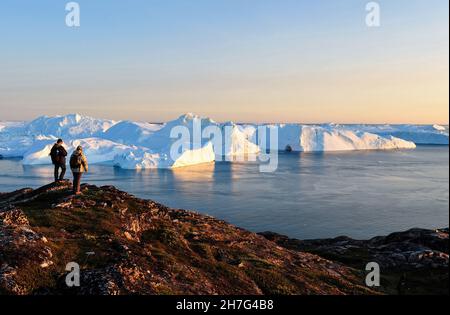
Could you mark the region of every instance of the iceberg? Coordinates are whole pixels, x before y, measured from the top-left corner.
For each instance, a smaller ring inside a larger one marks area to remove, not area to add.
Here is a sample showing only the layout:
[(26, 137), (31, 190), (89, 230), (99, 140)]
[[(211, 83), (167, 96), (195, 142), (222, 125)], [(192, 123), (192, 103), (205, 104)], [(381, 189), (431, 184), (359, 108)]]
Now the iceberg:
[(71, 114), (64, 116), (57, 116), (53, 117), (43, 116), (36, 119), (25, 125), (24, 131), (28, 135), (41, 135), (52, 136), (58, 138), (72, 139), (77, 138), (82, 138), (95, 137), (100, 135), (117, 123), (111, 120), (102, 119), (98, 119), (77, 114)]
[[(278, 128), (279, 137), (278, 144), (278, 150), (283, 151), (312, 152), (335, 151), (368, 150), (406, 149), (413, 149), (417, 147), (413, 142), (390, 136), (384, 137), (374, 134), (366, 132), (357, 132), (342, 127), (336, 128), (330, 128), (330, 126), (290, 124), (270, 125), (267, 128)], [(265, 148), (268, 149), (267, 142)]]
[(125, 121), (121, 121), (105, 131), (102, 138), (110, 140), (114, 142), (130, 145), (144, 145), (152, 134), (159, 130), (164, 126), (161, 124), (153, 124), (142, 122)]
[(113, 164), (123, 169), (134, 169), (138, 170), (145, 169), (156, 169), (154, 168), (168, 169), (200, 164), (214, 162), (215, 160), (215, 154), (211, 142), (208, 142), (207, 144), (197, 149), (188, 149), (183, 151), (176, 159), (172, 159), (169, 147), (159, 152), (153, 152), (149, 150), (141, 149), (129, 151), (123, 154), (116, 155), (114, 159)]
[(24, 125), (24, 122), (16, 122), (0, 121), (0, 133), (3, 129), (12, 128), (18, 128)]
[[(259, 143), (256, 139), (261, 129), (269, 131), (276, 127), (278, 134), (278, 141), (275, 149), (301, 152), (402, 149), (413, 149), (418, 144), (441, 144), (448, 145), (449, 129), (447, 125), (350, 125), (328, 124), (313, 125), (299, 124), (237, 124), (233, 122), (219, 123), (211, 119), (189, 113), (167, 123), (154, 123), (100, 119), (74, 114), (63, 116), (42, 116), (29, 122), (0, 122), (0, 157), (21, 157), (25, 165), (50, 164), (49, 151), (56, 139), (63, 138), (70, 154), (78, 145), (83, 146), (91, 163), (106, 163), (126, 169), (167, 168), (175, 168), (221, 160), (225, 157), (247, 156), (256, 155), (265, 150), (272, 149), (267, 142)], [(172, 147), (176, 147), (175, 152), (171, 152)]]
[(256, 144), (256, 139), (254, 139), (254, 134), (255, 130), (244, 129), (238, 126), (232, 122), (228, 122), (222, 126), (222, 132), (225, 136), (224, 142), (222, 148), (223, 148), (221, 152), (223, 156), (228, 157), (242, 156), (249, 155), (255, 155), (259, 154), (261, 150), (260, 146)]
[[(200, 143), (189, 141), (182, 143), (180, 152), (172, 155), (170, 150), (175, 142), (179, 140), (171, 135), (173, 128), (183, 126), (192, 134), (195, 121), (200, 119), (207, 126), (216, 123), (209, 119), (202, 119), (192, 114), (182, 115), (179, 119), (165, 124), (155, 124), (126, 121), (116, 122), (96, 119), (79, 115), (69, 115), (66, 119), (60, 116), (48, 118), (44, 116), (24, 125), (18, 130), (5, 130), (4, 134), (8, 136), (9, 142), (4, 141), (5, 149), (1, 152), (8, 153), (4, 156), (23, 156), (23, 165), (30, 165), (51, 164), (49, 157), (50, 150), (56, 139), (60, 137), (64, 139), (69, 156), (78, 145), (82, 146), (91, 164), (102, 163), (108, 163), (126, 169), (163, 168), (174, 168), (216, 161), (212, 143), (206, 139)], [(13, 143), (23, 138), (21, 149), (13, 152), (10, 149), (17, 146)], [(49, 133), (47, 138), (40, 135), (44, 133)]]
[(416, 144), (445, 145), (449, 145), (449, 125), (443, 126), (435, 124), (436, 125), (344, 125), (341, 127), (356, 131), (363, 131), (379, 135), (383, 137), (392, 136), (405, 140), (414, 142)]
[(2, 136), (2, 132), (0, 130), (0, 156), (7, 158), (18, 158), (23, 157), (28, 150), (36, 143), (40, 142), (40, 138), (36, 137), (36, 138), (25, 136), (9, 137)]
[(243, 133), (237, 124), (230, 122), (224, 124), (220, 124), (209, 118), (205, 118), (189, 113), (179, 117), (178, 119), (168, 122), (160, 129), (150, 134), (138, 143), (155, 151), (167, 152), (167, 147), (171, 145), (177, 141), (177, 132), (183, 133), (183, 129), (189, 136), (189, 140), (184, 144), (191, 149), (197, 147), (205, 147), (211, 142), (213, 150), (217, 158), (224, 156), (232, 156), (248, 154), (255, 154), (259, 153), (260, 149), (255, 143), (251, 142), (247, 136)]
[(203, 118), (192, 113), (188, 113), (179, 117), (179, 118), (166, 123), (157, 131), (151, 134), (142, 141), (142, 145), (156, 151), (168, 152), (166, 148), (174, 143), (178, 138), (178, 133), (186, 132), (190, 139), (185, 139), (194, 146), (203, 146), (210, 140), (201, 138), (201, 134), (204, 129), (209, 126), (218, 126), (218, 124), (209, 118)]
[[(95, 164), (98, 163), (104, 163), (113, 161), (116, 155), (125, 153), (136, 149), (135, 147), (127, 146), (107, 140), (99, 138), (84, 138), (86, 139), (73, 140), (65, 143), (64, 145), (70, 156), (77, 146), (81, 145), (85, 153), (89, 158), (89, 163)], [(42, 140), (35, 143), (24, 155), (22, 163), (25, 165), (41, 165), (52, 164), (49, 155), (50, 151), (55, 141)]]
[(72, 114), (64, 116), (56, 116), (52, 117), (46, 116), (42, 116), (29, 122), (24, 122), (0, 123), (0, 155), (7, 157), (22, 157), (37, 144), (42, 140), (55, 140), (59, 138), (70, 140), (86, 138), (90, 137), (101, 136), (104, 132), (115, 124), (113, 120), (98, 119), (77, 114)]

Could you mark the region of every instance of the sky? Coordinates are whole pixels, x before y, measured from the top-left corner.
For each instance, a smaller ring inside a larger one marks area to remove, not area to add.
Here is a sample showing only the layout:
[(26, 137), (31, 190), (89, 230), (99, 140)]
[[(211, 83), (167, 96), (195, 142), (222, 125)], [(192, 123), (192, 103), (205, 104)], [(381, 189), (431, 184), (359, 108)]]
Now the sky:
[(80, 0), (80, 27), (66, 27), (65, 0), (1, 0), (0, 5), (0, 120), (28, 120), (38, 116), (77, 113), (103, 118), (136, 120), (158, 122), (171, 120), (189, 111), (219, 121), (251, 122), (352, 123), (432, 123), (449, 124), (449, 2), (445, 0), (379, 0), (381, 27), (366, 27), (366, 5), (369, 1), (359, 0)]

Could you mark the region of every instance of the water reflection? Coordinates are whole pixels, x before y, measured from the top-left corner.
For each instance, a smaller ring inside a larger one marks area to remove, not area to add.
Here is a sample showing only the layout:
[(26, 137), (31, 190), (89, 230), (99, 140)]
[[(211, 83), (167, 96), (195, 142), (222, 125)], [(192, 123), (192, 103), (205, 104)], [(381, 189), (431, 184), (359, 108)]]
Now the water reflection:
[(22, 171), (23, 176), (31, 177), (36, 178), (47, 178), (52, 179), (53, 177), (53, 166), (49, 165), (43, 166), (45, 165), (22, 165)]
[(194, 181), (210, 181), (214, 178), (214, 174), (216, 166), (216, 163), (205, 163), (189, 167), (176, 168), (171, 171), (174, 180), (187, 182)]

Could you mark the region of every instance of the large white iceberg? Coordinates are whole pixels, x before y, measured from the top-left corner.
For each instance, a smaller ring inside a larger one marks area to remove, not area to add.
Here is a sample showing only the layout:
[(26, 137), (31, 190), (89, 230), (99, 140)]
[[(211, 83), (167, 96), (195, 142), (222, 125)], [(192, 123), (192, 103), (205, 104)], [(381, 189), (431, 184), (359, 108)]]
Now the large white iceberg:
[[(115, 158), (114, 164), (126, 169), (161, 168), (173, 168), (211, 162), (222, 159), (222, 157), (232, 157), (240, 155), (258, 154), (261, 150), (256, 144), (252, 143), (236, 124), (232, 123), (220, 124), (210, 119), (188, 113), (163, 125), (157, 126), (152, 124), (144, 125), (133, 125), (127, 122), (127, 134), (133, 134), (137, 136), (135, 142), (145, 149), (127, 152)], [(108, 137), (116, 141), (124, 141), (111, 133), (107, 131)], [(133, 140), (128, 138), (125, 143), (129, 143)], [(118, 124), (111, 129), (117, 129), (120, 124)], [(176, 152), (171, 152), (171, 150), (177, 151), (177, 147), (181, 149)]]
[(141, 138), (139, 145), (150, 148), (154, 151), (167, 152), (167, 147), (178, 141), (178, 136), (185, 134), (190, 135), (185, 144), (189, 142), (189, 149), (204, 147), (210, 142), (217, 158), (224, 156), (232, 156), (248, 154), (255, 154), (259, 153), (260, 149), (256, 144), (251, 142), (238, 126), (232, 122), (221, 124), (209, 118), (205, 118), (189, 113), (179, 117), (178, 119), (168, 122), (160, 129), (150, 134), (146, 137)]
[(171, 154), (169, 146), (165, 150), (161, 150), (158, 152), (154, 152), (144, 149), (131, 150), (123, 154), (116, 155), (114, 159), (113, 164), (124, 169), (135, 169), (139, 170), (142, 169), (165, 168), (176, 168), (205, 163), (215, 162), (215, 156), (212, 144), (209, 141), (207, 144), (195, 149), (187, 149), (174, 159)]
[(222, 149), (222, 155), (229, 158), (237, 156), (254, 155), (258, 154), (261, 150), (260, 146), (256, 144), (257, 140), (252, 133), (245, 129), (231, 122), (229, 122), (221, 126), (221, 131), (223, 135), (226, 135), (223, 140)]
[[(278, 150), (283, 151), (310, 152), (335, 151), (368, 150), (405, 149), (412, 149), (417, 146), (412, 142), (391, 136), (383, 137), (375, 134), (364, 132), (357, 132), (342, 127), (336, 128), (331, 128), (325, 125), (279, 124), (281, 125), (267, 125), (268, 129), (278, 128)], [(265, 141), (262, 145), (264, 149), (270, 149), (269, 142)]]

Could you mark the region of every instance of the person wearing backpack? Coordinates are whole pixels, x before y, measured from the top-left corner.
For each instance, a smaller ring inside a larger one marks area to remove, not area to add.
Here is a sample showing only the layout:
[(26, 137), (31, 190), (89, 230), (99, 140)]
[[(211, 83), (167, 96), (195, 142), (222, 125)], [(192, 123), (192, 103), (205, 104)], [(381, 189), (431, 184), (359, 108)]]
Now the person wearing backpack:
[(78, 146), (71, 156), (70, 160), (70, 164), (71, 170), (73, 174), (73, 192), (76, 196), (77, 195), (81, 194), (80, 187), (82, 174), (86, 172), (88, 172), (88, 164), (87, 159), (83, 152), (82, 146)]
[[(67, 152), (63, 145), (63, 141), (62, 139), (58, 139), (56, 143), (53, 146), (51, 150), (49, 155), (50, 155), (52, 162), (54, 166), (54, 176), (55, 182), (62, 181), (66, 172), (66, 160)], [(61, 173), (59, 175), (59, 169), (61, 169)]]

